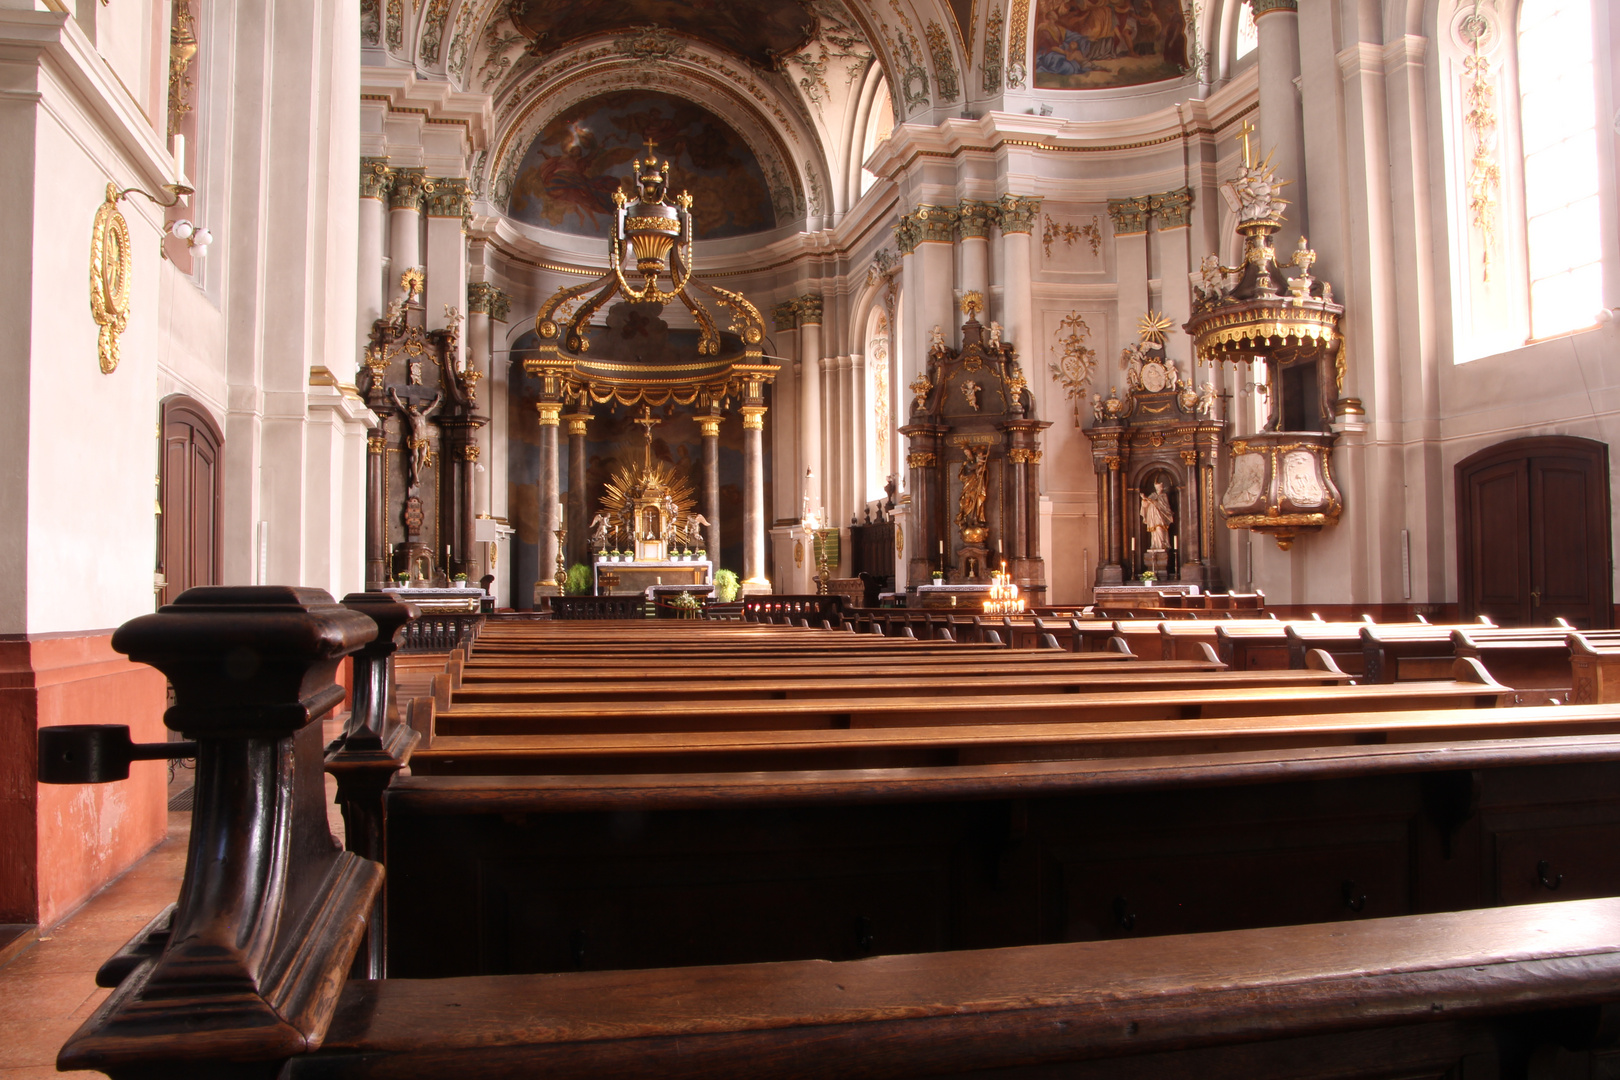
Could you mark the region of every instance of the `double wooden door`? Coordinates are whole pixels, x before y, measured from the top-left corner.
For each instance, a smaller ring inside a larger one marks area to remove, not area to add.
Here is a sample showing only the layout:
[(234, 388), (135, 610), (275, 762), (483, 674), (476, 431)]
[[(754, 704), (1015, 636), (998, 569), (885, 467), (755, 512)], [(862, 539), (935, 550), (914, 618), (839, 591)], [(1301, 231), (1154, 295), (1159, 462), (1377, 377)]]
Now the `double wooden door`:
[(169, 603), (187, 588), (221, 583), (222, 520), (220, 512), (223, 480), (222, 437), (202, 404), (187, 397), (173, 397), (163, 403), (160, 422), (164, 440), (160, 478), (159, 572), (167, 583), (158, 590), (158, 603)]
[(1551, 625), (1558, 616), (1581, 628), (1610, 627), (1613, 617), (1609, 483), (1606, 444), (1566, 437), (1541, 437), (1502, 443), (1472, 456), (1456, 466), (1459, 555), (1459, 606), (1464, 619), (1483, 614), (1502, 626)]

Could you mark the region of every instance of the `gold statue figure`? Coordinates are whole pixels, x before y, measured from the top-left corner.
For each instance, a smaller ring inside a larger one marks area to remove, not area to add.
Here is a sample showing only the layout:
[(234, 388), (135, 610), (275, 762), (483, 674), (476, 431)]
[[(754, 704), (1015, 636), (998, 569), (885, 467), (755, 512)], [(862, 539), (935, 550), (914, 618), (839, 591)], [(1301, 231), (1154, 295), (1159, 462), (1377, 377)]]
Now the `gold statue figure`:
[(956, 524), (965, 529), (983, 525), (987, 486), (986, 482), (989, 447), (982, 445), (971, 445), (964, 448), (964, 457), (959, 473), (962, 485)]

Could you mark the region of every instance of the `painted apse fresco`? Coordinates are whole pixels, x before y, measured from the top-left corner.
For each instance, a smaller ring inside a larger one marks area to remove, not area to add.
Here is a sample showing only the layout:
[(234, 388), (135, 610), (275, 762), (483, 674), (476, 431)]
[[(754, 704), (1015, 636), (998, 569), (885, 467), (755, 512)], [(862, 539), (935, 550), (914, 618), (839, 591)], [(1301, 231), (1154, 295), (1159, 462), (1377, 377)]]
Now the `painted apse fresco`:
[(540, 132), (520, 163), (510, 198), (508, 214), (530, 225), (603, 238), (610, 232), (613, 209), (612, 195), (630, 176), (632, 160), (645, 153), (646, 139), (654, 140), (657, 158), (670, 160), (672, 190), (692, 193), (694, 226), (697, 239), (716, 239), (772, 229), (777, 224), (769, 187), (757, 159), (734, 129), (708, 110), (683, 98), (635, 89), (590, 98), (559, 114)]
[(689, 37), (707, 40), (738, 53), (764, 68), (774, 67), (776, 59), (806, 45), (818, 21), (809, 10), (808, 0), (517, 0), (512, 4), (515, 25), (532, 43), (535, 52), (551, 51), (570, 41), (610, 31), (655, 26)]
[(1035, 50), (1035, 86), (1040, 89), (1074, 90), (1126, 86), (1182, 77), (1189, 68), (1186, 17), (1179, 0), (1039, 0), (1036, 11)]

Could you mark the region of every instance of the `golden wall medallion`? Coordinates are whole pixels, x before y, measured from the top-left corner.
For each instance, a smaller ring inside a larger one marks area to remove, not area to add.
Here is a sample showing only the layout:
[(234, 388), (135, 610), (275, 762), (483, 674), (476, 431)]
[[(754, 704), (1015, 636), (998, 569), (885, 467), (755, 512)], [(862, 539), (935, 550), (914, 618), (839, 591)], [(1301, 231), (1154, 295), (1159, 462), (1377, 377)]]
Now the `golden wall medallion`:
[(117, 207), (118, 193), (116, 185), (108, 183), (104, 202), (97, 210), (93, 225), (90, 277), (90, 293), (92, 314), (99, 327), (98, 352), (101, 372), (111, 374), (119, 363), (119, 336), (127, 328), (132, 260), (128, 224)]

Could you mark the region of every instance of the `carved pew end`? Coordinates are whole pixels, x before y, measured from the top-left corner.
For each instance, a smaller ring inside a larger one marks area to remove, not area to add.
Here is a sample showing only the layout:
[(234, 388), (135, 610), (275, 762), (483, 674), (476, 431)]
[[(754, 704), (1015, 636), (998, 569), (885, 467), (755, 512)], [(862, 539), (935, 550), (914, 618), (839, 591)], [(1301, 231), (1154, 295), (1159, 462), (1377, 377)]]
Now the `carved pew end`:
[(127, 779), (132, 761), (160, 760), (196, 757), (198, 745), (193, 741), (136, 744), (131, 740), (128, 727), (123, 725), (68, 725), (41, 728), (38, 732), (38, 777), (40, 782), (57, 785), (110, 783)]

